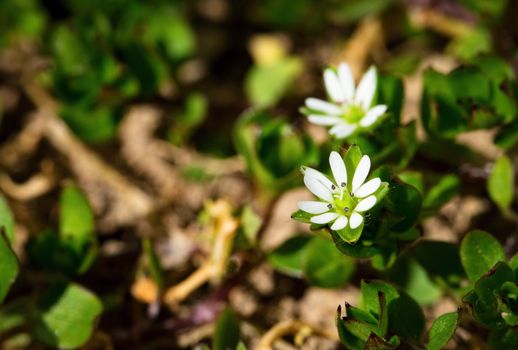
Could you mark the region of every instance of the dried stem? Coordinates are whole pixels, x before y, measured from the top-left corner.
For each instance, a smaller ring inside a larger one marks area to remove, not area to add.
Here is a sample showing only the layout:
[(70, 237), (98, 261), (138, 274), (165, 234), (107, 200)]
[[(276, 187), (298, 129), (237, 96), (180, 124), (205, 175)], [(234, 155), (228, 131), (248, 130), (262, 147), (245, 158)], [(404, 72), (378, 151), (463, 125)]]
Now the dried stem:
[(373, 51), (383, 43), (383, 36), (382, 25), (379, 19), (375, 17), (367, 17), (361, 21), (358, 27), (350, 38), (345, 44), (335, 59), (333, 60), (335, 64), (345, 60), (348, 63), (356, 79), (358, 79), (366, 68), (366, 64), (369, 56)]
[(214, 240), (213, 248), (209, 259), (183, 281), (167, 290), (164, 296), (164, 301), (169, 307), (174, 308), (194, 291), (207, 282), (211, 281), (216, 284), (220, 283), (225, 274), (227, 265), (232, 251), (233, 243), (238, 225), (238, 221), (230, 215), (232, 211), (228, 202), (220, 200), (211, 205), (209, 212), (212, 219), (212, 225), (211, 229), (213, 234)]
[[(106, 220), (111, 222), (109, 226), (114, 226), (128, 224), (141, 217), (148, 215), (154, 208), (154, 202), (148, 195), (133, 185), (116, 170), (107, 164), (75, 137), (63, 121), (57, 114), (57, 104), (45, 90), (32, 80), (24, 81), (25, 91), (37, 107), (36, 117), (43, 121), (43, 133), (53, 147), (66, 157), (69, 162), (71, 168), (88, 188), (102, 187), (108, 191), (116, 203), (110, 213), (106, 215)], [(86, 191), (88, 196), (93, 194)]]
[(291, 334), (295, 334), (295, 339), (297, 343), (300, 342), (308, 336), (312, 334), (338, 341), (339, 341), (337, 334), (313, 325), (296, 320), (287, 320), (278, 323), (275, 325), (263, 335), (256, 349), (259, 350), (272, 350), (275, 342), (285, 336)]

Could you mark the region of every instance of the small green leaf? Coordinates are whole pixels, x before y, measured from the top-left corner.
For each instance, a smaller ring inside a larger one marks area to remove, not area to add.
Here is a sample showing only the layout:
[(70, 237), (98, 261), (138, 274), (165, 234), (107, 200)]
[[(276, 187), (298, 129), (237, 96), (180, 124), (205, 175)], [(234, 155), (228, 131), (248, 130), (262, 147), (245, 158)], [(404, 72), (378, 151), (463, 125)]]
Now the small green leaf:
[(240, 335), (239, 322), (236, 316), (232, 310), (227, 307), (220, 315), (216, 323), (216, 328), (214, 334), (212, 346), (212, 350), (222, 350), (235, 349), (238, 344), (240, 339)]
[(494, 237), (487, 233), (482, 231), (472, 231), (462, 240), (460, 251), (462, 264), (466, 272), (469, 279), (473, 282), (477, 281), (482, 276), (490, 270), (497, 262), (506, 260), (503, 248), (500, 244)]
[(335, 288), (343, 286), (351, 277), (355, 270), (355, 260), (340, 253), (336, 248), (332, 241), (318, 236), (314, 236), (307, 247), (307, 255), (305, 256), (303, 268), (304, 274), (310, 283), (317, 286), (327, 288)]
[(18, 261), (16, 256), (11, 248), (10, 243), (4, 228), (2, 227), (0, 230), (0, 303), (2, 303), (9, 290), (11, 286), (14, 282), (18, 273), (19, 267)]
[(446, 175), (440, 179), (438, 183), (433, 186), (427, 193), (424, 199), (423, 203), (423, 207), (437, 209), (444, 204), (454, 196), (458, 191), (460, 187), (460, 182), (457, 176), (453, 175)]
[(283, 96), (302, 69), (302, 63), (300, 59), (295, 57), (285, 57), (276, 62), (260, 65), (253, 66), (247, 75), (245, 82), (245, 89), (250, 100), (256, 107), (269, 107), (275, 105)]
[(68, 185), (62, 191), (60, 199), (60, 235), (63, 237), (68, 237), (81, 243), (87, 237), (91, 236), (95, 229), (95, 224), (93, 214), (89, 202), (83, 193), (74, 185)]
[(297, 210), (296, 212), (292, 213), (291, 218), (297, 221), (304, 223), (311, 223), (310, 218), (311, 220), (312, 214), (310, 214), (301, 210)]
[(6, 236), (11, 244), (13, 243), (15, 238), (14, 231), (14, 219), (10, 209), (7, 202), (5, 198), (0, 193), (0, 227), (4, 227)]
[(60, 283), (53, 286), (39, 299), (36, 314), (34, 334), (39, 340), (51, 347), (60, 348), (71, 349), (79, 347), (88, 341), (93, 332), (96, 321), (102, 311), (102, 305), (98, 298), (92, 293), (86, 289), (74, 283)]
[(427, 350), (439, 350), (443, 348), (453, 336), (457, 327), (459, 319), (459, 311), (453, 312), (444, 314), (437, 318), (433, 323), (430, 330), (429, 335), (429, 341), (427, 346)]
[(514, 197), (514, 177), (512, 165), (508, 157), (503, 155), (497, 159), (492, 170), (487, 183), (487, 187), (490, 198), (504, 211), (508, 211)]
[(304, 261), (307, 251), (308, 244), (311, 240), (311, 236), (307, 235), (297, 235), (297, 236), (290, 238), (268, 255), (268, 260), (274, 268), (282, 272), (295, 277), (302, 277), (303, 273), (303, 267)]
[(416, 343), (420, 341), (425, 325), (425, 320), (423, 312), (418, 304), (404, 292), (400, 292), (400, 297), (389, 303), (389, 327), (390, 331), (404, 339)]
[(241, 215), (241, 228), (244, 235), (249, 243), (253, 245), (256, 241), (256, 236), (261, 226), (262, 222), (261, 217), (255, 213), (250, 205), (246, 205), (243, 209)]

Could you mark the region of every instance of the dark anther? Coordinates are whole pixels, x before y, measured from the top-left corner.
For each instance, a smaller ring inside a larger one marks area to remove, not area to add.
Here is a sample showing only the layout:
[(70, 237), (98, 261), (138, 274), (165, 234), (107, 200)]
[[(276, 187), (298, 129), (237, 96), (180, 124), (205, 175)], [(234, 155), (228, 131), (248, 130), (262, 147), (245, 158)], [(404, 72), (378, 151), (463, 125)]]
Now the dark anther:
[(350, 195), (352, 197), (354, 197), (354, 193), (351, 192)]
[(330, 209), (332, 209), (332, 204), (328, 204), (327, 207)]
[(333, 185), (331, 186), (332, 190), (335, 190), (337, 188), (335, 187), (337, 186)]
[(346, 214), (349, 210), (349, 208), (347, 207), (346, 208), (345, 206), (344, 211)]
[(344, 183), (343, 181), (341, 184), (341, 187), (345, 187), (346, 185), (345, 181)]

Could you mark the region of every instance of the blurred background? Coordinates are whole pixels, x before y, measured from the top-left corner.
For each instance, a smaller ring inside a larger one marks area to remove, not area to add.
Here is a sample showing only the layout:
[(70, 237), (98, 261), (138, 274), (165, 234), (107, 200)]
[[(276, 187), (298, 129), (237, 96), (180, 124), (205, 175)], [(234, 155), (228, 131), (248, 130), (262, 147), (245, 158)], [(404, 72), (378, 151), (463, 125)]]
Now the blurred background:
[[(511, 0), (249, 0), (102, 0), (5, 0), (0, 3), (0, 189), (16, 221), (14, 250), (25, 271), (11, 289), (6, 303), (47, 286), (61, 272), (97, 294), (105, 309), (87, 349), (177, 349), (210, 342), (215, 329), (209, 328), (229, 300), (241, 318), (247, 318), (244, 340), (251, 344), (284, 315), (296, 315), (333, 328), (336, 304), (357, 298), (357, 289), (340, 290), (315, 288), (296, 278), (281, 276), (261, 258), (262, 251), (269, 251), (302, 228), (288, 218), (304, 191), (279, 196), (280, 192), (301, 185), (298, 166), (322, 163), (315, 146), (327, 138), (323, 129), (310, 126), (299, 111), (306, 97), (324, 97), (322, 69), (347, 60), (357, 79), (374, 63), (388, 86), (404, 86), (405, 104), (400, 106), (401, 121), (406, 124), (419, 117), (423, 70), (431, 67), (443, 74), (482, 55), (497, 55), (518, 72), (518, 2)], [(235, 273), (225, 283), (206, 286), (185, 296), (187, 302), (170, 310), (159, 304), (159, 294), (188, 276), (210, 252), (212, 242), (207, 231), (222, 214), (234, 211), (242, 221), (231, 266)], [(484, 203), (474, 201), (447, 231), (441, 222), (431, 223), (429, 236), (454, 241), (459, 240), (454, 231), (465, 231), (470, 217), (484, 210)], [(461, 140), (489, 160), (500, 154), (488, 133), (481, 133)], [(27, 335), (3, 344), (8, 348), (54, 348), (53, 341)], [(259, 167), (246, 155), (258, 130), (245, 128), (249, 119), (268, 125), (254, 148), (263, 165)], [(336, 348), (335, 341), (323, 340), (305, 345), (311, 349)], [(78, 241), (62, 243), (64, 227), (77, 234)], [(517, 138), (513, 133), (503, 140), (514, 144)], [(362, 278), (373, 271), (363, 268)], [(324, 288), (327, 281), (313, 281)], [(350, 279), (352, 270), (339, 280)]]

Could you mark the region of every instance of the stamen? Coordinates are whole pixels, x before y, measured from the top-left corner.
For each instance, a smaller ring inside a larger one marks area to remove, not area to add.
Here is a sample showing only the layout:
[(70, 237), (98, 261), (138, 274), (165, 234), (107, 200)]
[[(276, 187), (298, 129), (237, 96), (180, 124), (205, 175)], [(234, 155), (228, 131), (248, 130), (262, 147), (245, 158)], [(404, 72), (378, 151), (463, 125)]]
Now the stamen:
[(329, 204), (327, 205), (328, 209), (332, 209), (333, 205), (332, 207), (332, 204)]
[(336, 188), (337, 187), (333, 184), (331, 187), (332, 190), (335, 190)]
[(345, 187), (346, 185), (345, 181), (344, 183), (343, 181), (341, 184), (341, 187)]
[(349, 212), (349, 207), (345, 207), (344, 210), (345, 213)]
[(354, 197), (354, 193), (351, 192), (350, 195), (350, 197)]

